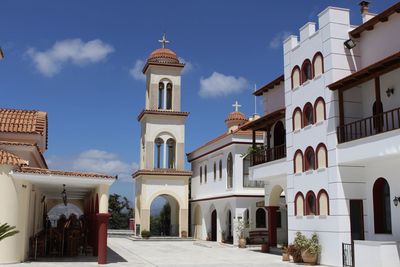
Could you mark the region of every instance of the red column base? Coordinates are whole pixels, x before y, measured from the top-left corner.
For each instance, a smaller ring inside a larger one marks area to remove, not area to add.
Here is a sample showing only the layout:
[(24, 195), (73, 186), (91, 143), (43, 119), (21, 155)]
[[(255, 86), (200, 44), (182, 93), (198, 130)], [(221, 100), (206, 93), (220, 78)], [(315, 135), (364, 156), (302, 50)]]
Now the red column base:
[(97, 240), (98, 240), (97, 246), (98, 250), (98, 264), (107, 264), (107, 234), (108, 220), (110, 216), (110, 214), (106, 213), (98, 213), (96, 215), (98, 231), (98, 236)]
[(266, 207), (268, 211), (268, 229), (269, 245), (272, 246), (276, 246), (277, 244), (277, 216), (276, 216), (278, 208), (280, 207), (273, 206), (269, 206), (267, 207)]

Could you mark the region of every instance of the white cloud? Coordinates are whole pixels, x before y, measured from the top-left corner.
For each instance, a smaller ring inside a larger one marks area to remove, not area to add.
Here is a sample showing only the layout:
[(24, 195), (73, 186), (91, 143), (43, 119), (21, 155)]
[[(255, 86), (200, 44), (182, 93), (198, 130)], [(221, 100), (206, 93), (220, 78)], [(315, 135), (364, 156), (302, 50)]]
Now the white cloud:
[(207, 78), (200, 78), (200, 88), (199, 95), (202, 97), (212, 97), (225, 96), (231, 94), (238, 93), (244, 90), (248, 87), (248, 82), (245, 78), (241, 77), (237, 77), (222, 74), (217, 72), (213, 72), (211, 76)]
[(142, 72), (142, 69), (144, 65), (144, 61), (139, 59), (135, 61), (134, 67), (129, 70), (129, 74), (136, 80), (141, 81), (145, 81), (146, 77)]
[(78, 155), (71, 158), (51, 157), (47, 161), (51, 168), (63, 169), (65, 170), (82, 171), (91, 172), (102, 173), (110, 175), (118, 175), (119, 181), (132, 181), (131, 174), (138, 169), (137, 163), (128, 163), (121, 160), (116, 154), (101, 150), (94, 149), (90, 149), (82, 152)]
[(45, 51), (38, 51), (34, 48), (29, 48), (26, 53), (33, 61), (37, 70), (47, 77), (51, 77), (60, 72), (63, 67), (66, 63), (82, 66), (86, 64), (99, 62), (105, 59), (110, 53), (114, 52), (114, 48), (110, 45), (105, 43), (98, 39), (92, 40), (85, 43), (80, 39), (66, 39), (61, 41), (57, 41), (51, 48)]
[(180, 62), (185, 64), (185, 68), (184, 66), (182, 73), (183, 74), (187, 73), (193, 70), (194, 68), (194, 64), (189, 61), (186, 61), (184, 58), (180, 57), (178, 58)]
[(280, 31), (282, 32), (278, 32), (269, 43), (269, 47), (273, 49), (276, 49), (282, 46), (283, 46), (283, 41), (292, 34), (290, 33), (292, 32), (284, 31)]

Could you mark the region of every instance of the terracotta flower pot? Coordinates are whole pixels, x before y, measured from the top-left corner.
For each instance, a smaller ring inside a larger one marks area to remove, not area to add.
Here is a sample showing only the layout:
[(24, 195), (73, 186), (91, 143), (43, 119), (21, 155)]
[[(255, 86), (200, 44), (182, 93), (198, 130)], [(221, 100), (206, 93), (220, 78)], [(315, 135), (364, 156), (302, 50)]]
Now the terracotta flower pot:
[(282, 255), (282, 261), (289, 261), (290, 260), (289, 255), (287, 252), (283, 252)]
[(261, 246), (261, 251), (264, 253), (268, 253), (270, 249), (269, 244), (270, 243), (265, 242), (267, 243), (263, 243)]
[(246, 248), (246, 239), (242, 238), (240, 239), (239, 240), (239, 248)]
[(304, 263), (312, 265), (315, 265), (317, 262), (318, 254), (312, 254), (310, 253), (306, 250), (301, 253), (302, 257)]

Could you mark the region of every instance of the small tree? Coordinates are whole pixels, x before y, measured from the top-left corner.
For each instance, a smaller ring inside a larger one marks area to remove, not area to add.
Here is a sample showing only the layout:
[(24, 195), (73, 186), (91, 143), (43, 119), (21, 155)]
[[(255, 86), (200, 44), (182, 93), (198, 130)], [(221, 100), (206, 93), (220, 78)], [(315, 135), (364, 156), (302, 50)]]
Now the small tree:
[(16, 228), (15, 226), (11, 226), (6, 223), (3, 223), (5, 224), (0, 225), (0, 241), (8, 237), (10, 237), (19, 233), (19, 231), (14, 229)]

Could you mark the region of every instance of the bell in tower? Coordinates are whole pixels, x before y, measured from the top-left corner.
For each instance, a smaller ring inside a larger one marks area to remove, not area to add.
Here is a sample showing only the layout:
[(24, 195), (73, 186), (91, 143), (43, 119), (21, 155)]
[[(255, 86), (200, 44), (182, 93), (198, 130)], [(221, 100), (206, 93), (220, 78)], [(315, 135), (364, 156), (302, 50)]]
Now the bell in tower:
[(171, 209), (171, 220), (168, 235), (186, 237), (188, 233), (188, 198), (189, 192), (188, 183), (192, 173), (185, 170), (184, 164), (185, 160), (184, 144), (185, 136), (185, 122), (189, 112), (181, 112), (181, 73), (185, 65), (180, 62), (175, 52), (165, 46), (169, 43), (164, 34), (160, 42), (162, 47), (152, 52), (149, 56), (143, 68), (143, 72), (146, 76), (146, 94), (145, 109), (139, 114), (138, 119), (141, 125), (141, 154), (140, 169), (133, 176), (135, 183), (135, 213), (136, 235), (140, 236), (143, 230), (151, 231), (150, 226), (150, 207), (155, 198), (162, 196), (169, 202)]

